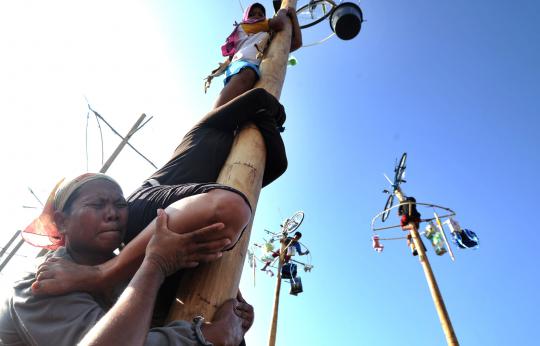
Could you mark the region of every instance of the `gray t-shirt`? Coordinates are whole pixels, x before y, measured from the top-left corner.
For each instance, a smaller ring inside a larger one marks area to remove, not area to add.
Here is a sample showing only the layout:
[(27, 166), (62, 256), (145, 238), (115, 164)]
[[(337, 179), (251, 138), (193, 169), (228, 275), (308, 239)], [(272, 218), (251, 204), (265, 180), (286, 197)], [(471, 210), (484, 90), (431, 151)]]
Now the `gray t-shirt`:
[[(3, 295), (0, 299), (0, 345), (5, 346), (33, 345), (46, 346), (75, 346), (106, 312), (108, 308), (89, 294), (81, 292), (76, 292), (60, 296), (42, 297), (33, 296), (31, 292), (31, 286), (35, 279), (35, 272), (28, 273), (20, 280), (15, 282), (13, 287), (3, 290)], [(176, 321), (164, 327), (150, 329), (145, 345), (176, 345), (196, 346), (200, 345), (197, 339), (193, 323), (185, 321)], [(65, 248), (60, 248), (52, 255), (72, 260)]]

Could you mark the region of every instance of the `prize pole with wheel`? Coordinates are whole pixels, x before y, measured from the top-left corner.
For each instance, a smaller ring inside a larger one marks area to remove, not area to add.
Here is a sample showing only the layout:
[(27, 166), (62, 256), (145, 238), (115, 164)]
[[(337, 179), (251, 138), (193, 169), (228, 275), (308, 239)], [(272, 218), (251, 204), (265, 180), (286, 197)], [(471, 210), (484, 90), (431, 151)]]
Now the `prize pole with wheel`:
[(269, 336), (269, 346), (274, 346), (276, 342), (277, 328), (278, 315), (279, 305), (279, 301), (281, 286), (281, 270), (282, 270), (286, 247), (285, 241), (286, 237), (285, 224), (283, 228), (283, 233), (278, 262), (277, 279), (274, 299), (272, 319), (271, 324)]
[[(236, 188), (245, 194), (249, 200), (253, 211), (252, 218), (245, 230), (242, 237), (234, 249), (224, 254), (221, 259), (212, 263), (204, 264), (193, 270), (186, 271), (179, 284), (176, 299), (170, 309), (168, 320), (191, 320), (194, 316), (201, 315), (210, 321), (218, 307), (227, 300), (236, 297), (241, 276), (243, 264), (245, 260), (253, 221), (260, 192), (266, 159), (266, 148), (262, 137), (257, 127), (252, 124), (248, 124), (237, 134), (230, 153), (220, 173), (217, 182)], [(255, 87), (262, 87), (279, 99), (284, 81), (292, 34), (292, 24), (287, 22), (284, 29), (275, 35), (261, 64), (261, 78)], [(296, 0), (283, 0), (281, 8), (296, 7)]]
[[(454, 259), (453, 254), (446, 239), (439, 216), (435, 213), (435, 219), (430, 219), (420, 220), (419, 216), (412, 216), (411, 210), (418, 205), (422, 205), (444, 209), (451, 214), (441, 216), (441, 218), (456, 215), (453, 211), (448, 208), (437, 206), (432, 204), (418, 203), (414, 200), (407, 199), (399, 185), (406, 180), (403, 179), (405, 169), (406, 153), (404, 153), (401, 158), (395, 169), (395, 174), (393, 182), (386, 176), (392, 187), (392, 191), (383, 190), (390, 195), (385, 205), (385, 209), (375, 217), (372, 222), (372, 228), (374, 231), (398, 227), (400, 226), (391, 226), (387, 227), (373, 228), (374, 221), (380, 216), (383, 222), (387, 219), (390, 211), (396, 207), (407, 206), (408, 214), (408, 221), (405, 221), (400, 225), (408, 230), (423, 269), (436, 310), (448, 345), (455, 346), (459, 344), (442, 296), (422, 242), (418, 228), (420, 222), (436, 220), (442, 237), (446, 243), (452, 259)], [(385, 240), (403, 239), (404, 237), (383, 239), (378, 237), (374, 238), (374, 248), (380, 253), (384, 247), (378, 241)], [(392, 207), (393, 199), (395, 195), (399, 201), (399, 205)], [(446, 251), (436, 253), (439, 255), (443, 255)]]
[[(427, 256), (421, 241), (417, 226), (414, 222), (409, 222), (408, 226), (410, 227), (410, 233), (418, 254), (420, 262), (424, 271), (431, 295), (434, 302), (441, 325), (447, 341), (447, 345), (459, 345), (459, 343), (456, 336), (448, 313), (442, 296)], [(398, 186), (394, 191), (394, 192), (400, 203), (406, 203), (405, 197), (400, 188)]]
[[(304, 291), (301, 279), (297, 272), (297, 267), (302, 266), (305, 273), (310, 272), (314, 267), (311, 261), (311, 252), (307, 246), (298, 240), (303, 236), (300, 232), (295, 232), (293, 236), (290, 235), (294, 231), (302, 224), (304, 217), (304, 211), (298, 211), (291, 217), (285, 220), (281, 225), (281, 231), (277, 233), (265, 230), (272, 237), (268, 240), (264, 238), (262, 244), (252, 243), (253, 247), (248, 251), (249, 257), (249, 264), (255, 270), (258, 261), (264, 266), (261, 270), (273, 277), (274, 273), (269, 267), (278, 271), (272, 315), (272, 320), (270, 326), (269, 339), (268, 344), (272, 346), (276, 345), (278, 315), (282, 280), (286, 279), (290, 280), (291, 287), (290, 294), (296, 296)], [(297, 255), (302, 256), (306, 255), (307, 259), (303, 262), (292, 258)], [(279, 239), (280, 247), (276, 252), (274, 249), (274, 242)], [(255, 254), (255, 248), (261, 248), (261, 255), (259, 258)]]
[[(276, 344), (277, 326), (279, 306), (283, 266), (285, 261), (285, 257), (292, 242), (287, 243), (288, 235), (299, 227), (303, 220), (304, 216), (303, 212), (299, 211), (290, 218), (286, 220), (282, 226), (280, 241), (281, 244), (278, 257), (277, 278), (274, 301), (272, 317), (269, 336), (269, 346), (273, 346)], [(301, 262), (290, 260), (288, 261), (296, 262), (302, 264)], [(304, 266), (306, 268), (305, 263)]]

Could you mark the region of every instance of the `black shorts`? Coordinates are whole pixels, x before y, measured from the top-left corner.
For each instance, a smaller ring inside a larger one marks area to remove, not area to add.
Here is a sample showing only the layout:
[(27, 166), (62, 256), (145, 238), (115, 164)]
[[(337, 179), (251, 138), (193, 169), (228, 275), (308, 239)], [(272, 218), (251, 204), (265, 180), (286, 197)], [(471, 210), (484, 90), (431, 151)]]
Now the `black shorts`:
[(169, 206), (173, 203), (187, 197), (205, 193), (215, 189), (221, 189), (230, 191), (238, 194), (246, 201), (247, 205), (251, 208), (250, 204), (246, 196), (238, 190), (225, 185), (214, 183), (199, 183), (172, 185), (164, 185), (152, 186), (150, 183), (146, 182), (128, 198), (129, 214), (126, 234), (123, 241), (127, 243), (137, 236), (157, 215), (157, 209), (161, 208), (163, 209)]

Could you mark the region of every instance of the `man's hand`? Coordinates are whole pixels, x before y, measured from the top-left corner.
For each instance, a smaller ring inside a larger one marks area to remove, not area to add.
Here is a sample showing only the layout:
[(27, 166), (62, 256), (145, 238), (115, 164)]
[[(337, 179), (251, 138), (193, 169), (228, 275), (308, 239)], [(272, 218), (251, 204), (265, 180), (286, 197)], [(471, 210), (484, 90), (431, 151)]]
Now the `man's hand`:
[(254, 311), (253, 306), (246, 302), (242, 296), (239, 290), (237, 296), (238, 303), (235, 308), (235, 312), (242, 320), (242, 327), (244, 330), (244, 334), (250, 329), (253, 323), (254, 319)]
[(239, 292), (236, 299), (231, 299), (223, 303), (216, 312), (213, 317), (212, 323), (205, 324), (201, 327), (206, 340), (211, 342), (216, 346), (236, 346), (241, 343), (246, 333), (253, 323), (254, 317), (253, 307), (244, 300)]
[(59, 295), (76, 291), (93, 292), (97, 290), (95, 285), (99, 280), (101, 273), (98, 267), (80, 265), (68, 260), (56, 257), (50, 257), (38, 267), (36, 275), (36, 281), (31, 285), (32, 293), (38, 296), (47, 295)]
[(222, 256), (222, 251), (226, 246), (230, 244), (230, 240), (223, 235), (223, 232), (217, 232), (225, 227), (223, 223), (216, 223), (192, 232), (181, 234), (177, 234), (171, 231), (167, 227), (167, 215), (164, 210), (159, 209), (156, 221), (156, 230), (149, 243), (146, 249), (145, 261), (150, 261), (157, 265), (166, 277), (181, 269), (195, 267), (202, 262), (209, 262), (217, 259)]

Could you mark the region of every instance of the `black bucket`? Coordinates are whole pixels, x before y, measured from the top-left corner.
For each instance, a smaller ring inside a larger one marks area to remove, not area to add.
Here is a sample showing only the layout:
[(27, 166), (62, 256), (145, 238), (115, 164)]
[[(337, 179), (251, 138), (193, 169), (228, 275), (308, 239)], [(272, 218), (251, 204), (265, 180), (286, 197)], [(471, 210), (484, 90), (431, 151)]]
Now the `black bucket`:
[(303, 292), (303, 288), (300, 276), (295, 278), (290, 280), (291, 287), (290, 292), (291, 295), (298, 295), (298, 293), (302, 293)]
[(330, 18), (330, 24), (332, 29), (340, 39), (349, 40), (355, 37), (359, 33), (363, 19), (363, 15), (359, 6), (350, 2), (346, 2), (337, 6), (333, 11)]
[(293, 263), (285, 263), (281, 269), (281, 275), (282, 279), (292, 279), (296, 277), (297, 275), (297, 265)]

